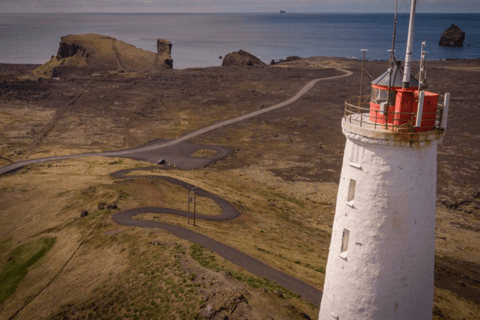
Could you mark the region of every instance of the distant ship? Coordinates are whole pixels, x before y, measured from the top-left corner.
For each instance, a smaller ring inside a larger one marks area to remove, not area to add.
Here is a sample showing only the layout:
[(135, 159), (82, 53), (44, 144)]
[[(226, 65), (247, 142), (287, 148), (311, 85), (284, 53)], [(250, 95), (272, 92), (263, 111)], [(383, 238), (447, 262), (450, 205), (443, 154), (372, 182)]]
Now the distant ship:
[(280, 10), (281, 15), (282, 14), (286, 14), (286, 11), (282, 10)]

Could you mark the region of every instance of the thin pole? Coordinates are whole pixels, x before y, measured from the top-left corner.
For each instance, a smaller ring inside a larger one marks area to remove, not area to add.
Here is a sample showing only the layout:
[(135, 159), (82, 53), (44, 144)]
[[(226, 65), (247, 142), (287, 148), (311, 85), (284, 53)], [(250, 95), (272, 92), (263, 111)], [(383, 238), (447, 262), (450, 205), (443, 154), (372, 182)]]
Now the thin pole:
[(396, 29), (397, 21), (398, 4), (398, 0), (396, 0), (395, 7), (394, 25), (393, 29), (392, 40), (392, 47), (390, 51), (390, 62), (389, 79), (387, 95), (387, 105), (384, 112), (385, 122), (385, 128), (388, 129), (388, 115), (390, 104), (392, 92), (392, 76), (394, 69), (396, 65), (396, 61), (394, 53), (395, 53)]
[(405, 62), (405, 66), (404, 75), (402, 83), (402, 88), (409, 88), (410, 86), (411, 69), (412, 63), (413, 40), (415, 20), (416, 0), (412, 0), (411, 7), (408, 38), (407, 43)]
[(190, 190), (191, 192), (190, 188), (190, 184), (187, 189), (187, 218), (188, 216), (187, 221), (188, 226), (190, 222)]
[(425, 56), (427, 52), (423, 49), (426, 45), (426, 41), (424, 41), (423, 40), (421, 49), (420, 68), (419, 81), (418, 90), (423, 90), (425, 87), (426, 80), (425, 61)]
[(362, 96), (363, 79), (364, 67), (365, 57), (365, 53), (369, 50), (365, 49), (361, 49), (362, 53), (363, 51), (362, 64), (361, 80), (360, 83), (360, 92), (358, 104), (359, 108), (361, 106)]
[(194, 208), (193, 213), (193, 226), (196, 226), (196, 188), (194, 188), (193, 193), (193, 204)]
[(395, 9), (394, 25), (393, 30), (392, 41), (391, 58), (392, 59), (391, 62), (395, 59), (394, 56), (395, 49), (396, 33), (397, 18), (398, 0), (396, 0)]
[(390, 63), (389, 82), (387, 96), (387, 105), (390, 105), (391, 94), (392, 82), (392, 77), (393, 71), (396, 65), (396, 60), (394, 55), (395, 51), (396, 32), (397, 18), (398, 0), (396, 0), (395, 9), (394, 25), (393, 29), (392, 42), (392, 47), (390, 51)]

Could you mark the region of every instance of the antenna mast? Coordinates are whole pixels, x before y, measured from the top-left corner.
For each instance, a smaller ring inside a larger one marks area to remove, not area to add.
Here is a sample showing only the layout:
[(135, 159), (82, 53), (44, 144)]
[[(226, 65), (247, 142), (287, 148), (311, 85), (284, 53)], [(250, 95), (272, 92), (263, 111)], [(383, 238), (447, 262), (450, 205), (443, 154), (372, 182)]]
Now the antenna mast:
[[(387, 105), (383, 113), (385, 117), (387, 117), (391, 100), (392, 90), (392, 76), (394, 68), (396, 64), (396, 60), (394, 55), (395, 49), (396, 32), (397, 18), (398, 0), (396, 0), (395, 5), (395, 12), (394, 23), (392, 39), (392, 48), (390, 51), (390, 63), (389, 78), (387, 96)], [(388, 127), (387, 122), (386, 120), (386, 127)]]
[(410, 86), (411, 69), (412, 63), (413, 39), (415, 19), (416, 4), (416, 0), (412, 0), (411, 7), (408, 38), (407, 43), (405, 62), (405, 66), (404, 75), (402, 83), (402, 88), (409, 88)]
[(396, 0), (395, 7), (395, 12), (394, 23), (392, 41), (392, 47), (391, 51), (390, 58), (391, 67), (393, 68), (394, 67), (395, 55), (394, 57), (395, 46), (396, 34), (397, 16), (398, 4), (398, 0)]

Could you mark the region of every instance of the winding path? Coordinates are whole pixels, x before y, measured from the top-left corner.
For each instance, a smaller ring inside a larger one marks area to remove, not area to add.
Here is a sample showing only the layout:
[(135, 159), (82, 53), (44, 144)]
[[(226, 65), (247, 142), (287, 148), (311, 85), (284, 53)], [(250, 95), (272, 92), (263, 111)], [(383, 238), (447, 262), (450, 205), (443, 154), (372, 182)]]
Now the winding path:
[[(186, 216), (186, 212), (168, 208), (145, 207), (131, 209), (114, 214), (111, 219), (119, 225), (135, 226), (149, 228), (160, 228), (168, 231), (175, 235), (208, 248), (223, 257), (259, 277), (264, 277), (276, 282), (280, 285), (301, 296), (306, 300), (315, 305), (319, 305), (322, 293), (317, 289), (295, 278), (269, 266), (233, 248), (195, 232), (181, 227), (154, 221), (133, 219), (136, 215), (147, 213), (162, 213)], [(286, 106), (296, 101), (320, 81), (332, 80), (353, 75), (349, 70), (337, 69), (346, 73), (338, 76), (312, 80), (306, 85), (293, 97), (279, 104), (232, 119), (221, 122), (190, 133), (175, 140), (158, 140), (136, 148), (125, 150), (96, 153), (90, 153), (62, 156), (58, 156), (27, 160), (14, 163), (0, 168), (0, 175), (10, 172), (28, 165), (42, 162), (78, 158), (91, 156), (126, 157), (157, 151), (162, 149), (175, 151), (177, 149), (167, 148), (175, 146), (178, 150), (183, 145), (188, 144), (187, 140), (228, 125), (236, 123)], [(202, 189), (198, 188), (197, 195), (211, 199), (217, 203), (222, 209), (222, 213), (216, 216), (198, 215), (200, 219), (219, 221), (231, 220), (239, 216), (240, 212), (227, 201)], [(126, 176), (126, 174), (136, 170), (148, 170), (153, 168), (139, 168), (119, 171), (111, 174), (113, 178), (121, 179), (126, 178), (152, 178), (161, 179), (178, 185), (187, 188), (187, 183), (167, 176)], [(200, 169), (205, 164), (198, 162), (193, 165)], [(223, 156), (229, 153), (224, 149), (220, 154)], [(194, 162), (192, 156), (190, 162)]]
[(142, 152), (153, 151), (176, 145), (189, 139), (194, 138), (203, 134), (231, 124), (237, 123), (256, 116), (279, 109), (293, 103), (310, 90), (314, 85), (320, 81), (332, 80), (350, 76), (353, 72), (343, 69), (336, 69), (345, 73), (342, 75), (318, 79), (313, 80), (308, 83), (293, 97), (283, 102), (270, 107), (259, 110), (231, 119), (194, 131), (184, 136), (174, 140), (160, 140), (156, 143), (151, 143), (135, 148), (124, 150), (95, 153), (90, 153), (71, 155), (49, 157), (22, 161), (5, 166), (0, 168), (0, 175), (10, 172), (28, 165), (42, 162), (53, 161), (94, 156), (119, 157), (126, 156)]
[[(149, 213), (171, 214), (187, 217), (187, 212), (170, 208), (148, 207), (140, 207), (116, 213), (110, 218), (119, 225), (134, 226), (145, 228), (157, 228), (165, 230), (179, 237), (194, 243), (199, 244), (215, 252), (224, 258), (261, 278), (266, 278), (297, 294), (301, 295), (304, 299), (315, 305), (319, 305), (321, 300), (322, 292), (310, 285), (296, 278), (269, 266), (254, 258), (236, 249), (221, 243), (203, 235), (182, 227), (150, 220), (132, 219), (137, 215)], [(222, 211), (220, 215), (205, 215), (197, 214), (196, 216), (200, 219), (211, 221), (225, 221), (233, 219), (241, 215), (235, 207), (225, 200), (200, 188), (196, 188), (196, 196), (208, 198), (214, 201), (221, 207)], [(111, 177), (118, 179), (146, 178), (153, 179), (161, 179), (173, 184), (175, 184), (187, 189), (190, 185), (178, 179), (166, 176), (148, 175), (136, 176), (127, 174), (133, 171), (159, 169), (159, 167), (151, 167), (149, 168), (140, 168), (123, 170), (112, 173)]]

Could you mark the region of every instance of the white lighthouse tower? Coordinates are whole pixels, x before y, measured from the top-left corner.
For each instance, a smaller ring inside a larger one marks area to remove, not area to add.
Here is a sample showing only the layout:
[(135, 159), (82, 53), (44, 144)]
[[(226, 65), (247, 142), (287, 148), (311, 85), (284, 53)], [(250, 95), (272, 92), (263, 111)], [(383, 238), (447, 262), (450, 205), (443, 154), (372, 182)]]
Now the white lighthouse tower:
[[(319, 320), (415, 320), (432, 319), (434, 280), (437, 145), (445, 134), (449, 94), (445, 94), (444, 105), (438, 104), (439, 95), (424, 91), (421, 83), (410, 77), (411, 43), (413, 36), (409, 37), (405, 71), (394, 61), (388, 71), (373, 81), (371, 101), (365, 105), (353, 99), (345, 103), (345, 112), (342, 122), (342, 129), (347, 139), (345, 148), (323, 294), (319, 316)], [(411, 36), (413, 31), (414, 2), (413, 0), (410, 27)]]

